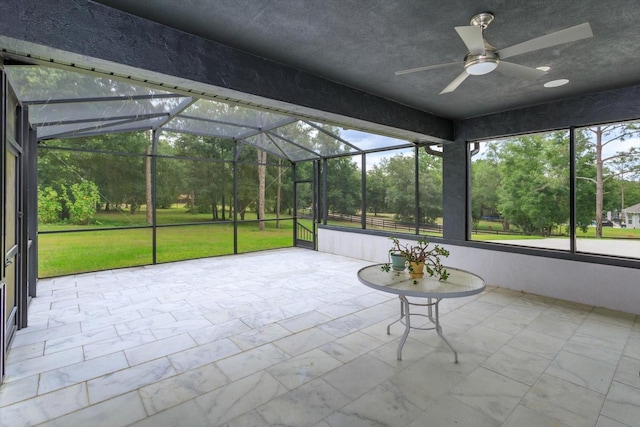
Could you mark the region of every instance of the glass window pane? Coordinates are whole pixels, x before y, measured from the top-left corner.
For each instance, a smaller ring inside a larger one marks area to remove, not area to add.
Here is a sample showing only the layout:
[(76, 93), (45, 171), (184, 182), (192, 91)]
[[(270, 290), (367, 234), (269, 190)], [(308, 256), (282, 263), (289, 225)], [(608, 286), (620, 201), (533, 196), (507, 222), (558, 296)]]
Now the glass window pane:
[(408, 146), (413, 145), (406, 141), (388, 137), (364, 132), (355, 130), (345, 129), (341, 133), (341, 137), (360, 149), (365, 151), (389, 148), (399, 148), (403, 146)]
[[(46, 149), (59, 148), (67, 148), (116, 152), (145, 154), (151, 148), (151, 136), (150, 132), (132, 132), (128, 133), (122, 133), (98, 135), (90, 137), (81, 137), (62, 139), (52, 139), (40, 143), (39, 147), (49, 147)], [(60, 154), (61, 150), (56, 152)]]
[(250, 128), (269, 128), (278, 123), (288, 120), (288, 117), (279, 114), (210, 100), (200, 99), (184, 111), (180, 116), (207, 119), (213, 119), (231, 124), (244, 125)]
[(471, 196), (473, 225), (471, 239), (497, 243), (566, 250), (570, 248), (568, 224), (569, 220), (569, 136), (567, 131), (522, 136), (478, 143), (479, 151), (472, 156)]
[(152, 263), (152, 229), (105, 230), (100, 231), (42, 234), (38, 235), (38, 271), (39, 277), (48, 277), (134, 266), (147, 265)]
[(141, 99), (127, 100), (111, 100), (107, 101), (60, 103), (33, 105), (29, 107), (29, 118), (31, 123), (37, 125), (43, 124), (48, 125), (55, 124), (62, 121), (77, 121), (95, 119), (105, 120), (134, 118), (149, 115), (161, 115), (165, 117), (185, 99), (181, 97), (174, 98)]
[(254, 129), (250, 127), (220, 123), (213, 121), (207, 121), (177, 117), (165, 126), (163, 128), (169, 131), (180, 132), (187, 132), (199, 135), (233, 138), (237, 137), (248, 132), (254, 131)]
[(580, 252), (635, 258), (640, 258), (640, 245), (636, 239), (640, 239), (640, 139), (639, 122), (624, 122), (576, 129), (576, 213), (577, 221), (576, 238), (576, 250)]
[(160, 137), (157, 151), (158, 155), (165, 156), (188, 158), (195, 159), (220, 160), (233, 161), (233, 156), (234, 144), (232, 140), (210, 137), (206, 137), (195, 135), (178, 133), (178, 134), (163, 132)]
[(315, 123), (312, 125), (299, 121), (288, 125), (280, 127), (271, 132), (274, 136), (279, 136), (284, 140), (288, 140), (312, 152), (325, 156), (352, 153), (357, 150), (348, 144), (349, 143), (340, 137), (341, 128), (323, 124)]
[(49, 67), (39, 66), (19, 66), (4, 66), (9, 78), (21, 101), (28, 101), (51, 100), (124, 96), (143, 95), (168, 94), (168, 92), (144, 87), (102, 77)]

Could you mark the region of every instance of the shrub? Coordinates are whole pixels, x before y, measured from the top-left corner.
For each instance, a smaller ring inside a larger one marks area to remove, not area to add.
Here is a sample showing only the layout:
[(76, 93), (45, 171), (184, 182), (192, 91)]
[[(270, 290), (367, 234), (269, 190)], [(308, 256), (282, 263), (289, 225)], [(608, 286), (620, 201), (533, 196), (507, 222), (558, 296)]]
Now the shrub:
[(56, 223), (60, 218), (60, 212), (62, 211), (62, 207), (58, 193), (52, 188), (48, 186), (44, 188), (38, 187), (38, 220), (42, 223)]
[(74, 224), (87, 225), (94, 216), (96, 212), (98, 203), (100, 202), (100, 196), (97, 185), (93, 182), (88, 180), (84, 180), (79, 183), (76, 183), (70, 186), (71, 198), (66, 186), (62, 185), (63, 193), (63, 198), (70, 213), (70, 219)]

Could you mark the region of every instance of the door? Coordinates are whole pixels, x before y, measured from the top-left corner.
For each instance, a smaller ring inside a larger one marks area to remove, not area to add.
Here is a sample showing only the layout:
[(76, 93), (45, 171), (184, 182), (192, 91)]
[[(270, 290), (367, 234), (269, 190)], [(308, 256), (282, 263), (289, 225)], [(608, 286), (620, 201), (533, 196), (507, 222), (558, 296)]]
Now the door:
[(17, 288), (18, 283), (17, 276), (18, 232), (18, 211), (17, 194), (19, 157), (12, 150), (7, 149), (5, 153), (5, 184), (4, 193), (5, 197), (4, 204), (4, 266), (5, 298), (5, 334), (6, 342), (9, 342), (17, 326), (18, 295)]
[(295, 222), (294, 243), (295, 247), (302, 247), (312, 249), (316, 249), (316, 224), (317, 212), (314, 194), (314, 176), (315, 164), (309, 164), (305, 165), (294, 165), (294, 218)]
[(18, 103), (17, 98), (7, 83), (4, 75), (2, 75), (2, 101), (2, 114), (0, 118), (2, 126), (2, 148), (0, 152), (2, 169), (0, 190), (2, 194), (0, 198), (2, 205), (2, 237), (1, 241), (4, 258), (3, 262), (0, 266), (1, 278), (0, 298), (2, 303), (1, 323), (0, 328), (2, 332), (0, 354), (0, 383), (4, 376), (6, 357), (11, 340), (15, 332), (22, 324), (26, 326), (26, 310), (27, 296), (25, 289), (26, 281), (22, 280), (21, 267), (22, 257), (20, 253), (25, 243), (21, 237), (23, 192), (20, 191), (22, 180), (22, 173), (21, 118), (22, 110)]

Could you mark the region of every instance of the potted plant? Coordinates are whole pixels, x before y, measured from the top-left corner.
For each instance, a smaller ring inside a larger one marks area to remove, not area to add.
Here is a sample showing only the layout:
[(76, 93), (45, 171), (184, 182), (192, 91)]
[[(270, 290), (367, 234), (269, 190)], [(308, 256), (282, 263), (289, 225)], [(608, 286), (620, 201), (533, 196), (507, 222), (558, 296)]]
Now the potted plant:
[[(390, 257), (393, 255), (400, 255), (408, 266), (409, 270), (409, 274), (413, 277), (422, 277), (425, 269), (429, 276), (436, 275), (441, 282), (448, 278), (449, 274), (442, 263), (441, 257), (449, 257), (449, 251), (438, 245), (429, 248), (429, 241), (425, 236), (415, 244), (411, 245), (409, 244), (405, 245), (401, 244), (397, 238), (391, 237), (393, 243), (389, 253)], [(382, 266), (384, 271), (389, 271), (391, 267), (388, 263)], [(394, 267), (394, 270), (398, 271), (398, 269)]]

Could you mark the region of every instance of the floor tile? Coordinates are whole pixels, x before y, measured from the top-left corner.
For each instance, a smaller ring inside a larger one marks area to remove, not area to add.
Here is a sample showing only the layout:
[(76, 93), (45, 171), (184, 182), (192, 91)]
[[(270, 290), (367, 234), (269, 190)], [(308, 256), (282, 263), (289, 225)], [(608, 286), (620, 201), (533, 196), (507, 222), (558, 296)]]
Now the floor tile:
[(407, 393), (401, 388), (387, 382), (380, 385), (326, 418), (325, 420), (329, 425), (344, 426), (370, 426), (374, 425), (391, 426), (406, 426), (418, 417), (423, 412), (421, 408), (413, 404), (407, 397)]
[(233, 381), (267, 368), (290, 358), (291, 356), (273, 344), (270, 343), (229, 357), (221, 360), (217, 364), (227, 377)]
[(322, 379), (316, 379), (296, 389), (283, 394), (271, 400), (258, 408), (257, 412), (267, 421), (268, 425), (304, 426), (318, 422), (344, 405), (349, 399)]
[(603, 394), (607, 393), (616, 369), (615, 365), (608, 363), (595, 360), (566, 351), (561, 351), (551, 363), (545, 372), (550, 375), (555, 376)]
[(175, 369), (179, 372), (183, 372), (205, 365), (212, 363), (236, 354), (241, 353), (241, 349), (237, 346), (229, 339), (225, 338), (217, 341), (211, 342), (191, 348), (169, 355), (168, 358)]
[(128, 426), (133, 423), (143, 419), (147, 416), (141, 402), (139, 395), (135, 392), (131, 392), (126, 394), (118, 396), (114, 398), (85, 408), (45, 423), (40, 426), (45, 427), (58, 427), (81, 426), (104, 427), (113, 427)]
[(449, 395), (445, 395), (430, 403), (429, 407), (409, 426), (412, 427), (437, 426), (462, 426), (485, 427), (497, 427), (501, 423), (479, 410), (467, 405)]
[(62, 389), (11, 405), (3, 407), (0, 411), (0, 425), (5, 426), (33, 426), (64, 415), (85, 407), (88, 405), (86, 389), (85, 384), (78, 384), (73, 386)]
[(209, 364), (165, 379), (140, 388), (139, 392), (145, 407), (148, 414), (154, 414), (177, 405), (188, 401), (218, 388), (228, 383), (228, 379), (217, 366), (213, 364)]
[(256, 373), (230, 383), (195, 399), (196, 404), (205, 414), (210, 425), (222, 425), (227, 422), (259, 407), (286, 392), (286, 388), (271, 375), (265, 371), (260, 371)]
[(638, 425), (640, 418), (640, 389), (634, 388), (622, 383), (614, 382), (602, 408), (602, 414), (612, 419), (630, 426)]
[(527, 386), (484, 368), (478, 368), (452, 389), (450, 393), (451, 396), (491, 417), (500, 422), (504, 422), (509, 415), (525, 395), (529, 389)]
[(509, 346), (522, 351), (526, 351), (539, 356), (549, 359), (553, 359), (566, 343), (566, 340), (525, 329), (508, 343)]
[(336, 337), (327, 332), (326, 332), (314, 327), (278, 340), (273, 343), (289, 354), (293, 356), (299, 355), (329, 342), (333, 341)]
[(351, 398), (354, 399), (367, 392), (388, 379), (396, 373), (396, 369), (372, 356), (364, 355), (342, 366), (327, 374), (323, 377), (327, 382), (340, 391)]
[(593, 426), (596, 422), (605, 397), (604, 395), (556, 377), (544, 373), (523, 399), (522, 403), (529, 408), (547, 415), (570, 426)]
[(308, 352), (284, 361), (267, 368), (267, 371), (290, 390), (327, 373), (342, 365), (342, 362), (333, 358), (323, 351), (318, 349), (315, 349)]
[[(459, 352), (459, 363), (454, 363), (454, 354), (434, 331), (412, 331), (403, 349), (403, 360), (397, 361), (397, 345), (405, 327), (396, 322), (387, 335), (387, 326), (399, 318), (398, 298), (359, 284), (354, 273), (369, 262), (299, 249), (283, 249), (250, 254), (194, 260), (40, 280), (38, 286), (39, 296), (31, 301), (29, 327), (18, 332), (8, 356), (7, 378), (0, 388), (0, 425), (86, 425), (185, 426), (308, 425), (318, 427), (372, 425), (415, 426), (549, 426), (630, 427), (640, 416), (636, 405), (640, 400), (640, 317), (491, 286), (484, 293), (468, 298), (443, 300), (439, 305), (444, 334)], [(251, 259), (249, 270), (239, 271), (236, 264)]]
[(159, 413), (150, 416), (138, 422), (130, 425), (133, 427), (158, 427), (163, 426), (200, 427), (210, 425), (210, 421), (206, 416), (203, 410), (192, 400), (171, 408)]
[(529, 385), (533, 385), (549, 365), (550, 360), (540, 356), (508, 346), (505, 346), (496, 352), (484, 362), (482, 366), (495, 372), (522, 383)]
[(176, 374), (176, 372), (166, 358), (161, 358), (110, 374), (88, 381), (87, 386), (90, 402), (93, 404), (136, 389), (161, 380), (165, 378)]
[(568, 427), (568, 426), (549, 416), (543, 413), (535, 411), (523, 405), (518, 405), (503, 425), (501, 426), (506, 427)]
[(72, 385), (115, 372), (122, 370), (129, 367), (127, 360), (123, 353), (119, 352), (96, 358), (42, 373), (40, 379), (38, 390), (38, 394), (43, 394)]
[(183, 334), (174, 336), (149, 343), (136, 347), (131, 348), (124, 351), (128, 361), (131, 366), (137, 365), (151, 360), (156, 359), (194, 347), (197, 345), (196, 343), (189, 334), (183, 333)]

